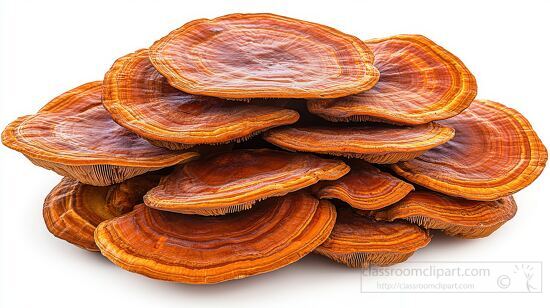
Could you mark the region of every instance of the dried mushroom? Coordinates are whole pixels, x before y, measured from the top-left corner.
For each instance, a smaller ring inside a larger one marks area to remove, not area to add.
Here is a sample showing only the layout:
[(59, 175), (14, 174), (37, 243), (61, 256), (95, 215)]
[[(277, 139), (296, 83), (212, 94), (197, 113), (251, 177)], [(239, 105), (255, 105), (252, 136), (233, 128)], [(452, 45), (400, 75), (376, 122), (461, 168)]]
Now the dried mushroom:
[(249, 210), (222, 216), (209, 216), (187, 215), (156, 210), (142, 205), (126, 215), (101, 223), (95, 233), (96, 242), (103, 255), (122, 268), (158, 279), (196, 284), (216, 283), (233, 279), (239, 279), (275, 270), (298, 260), (313, 250), (329, 236), (336, 219), (336, 212), (333, 205), (326, 201), (321, 202), (304, 192), (297, 192), (283, 197), (271, 198), (261, 202), (263, 204)]
[(399, 35), (390, 37), (365, 41), (375, 54), (375, 66), (380, 72), (380, 78), (377, 84), (370, 90), (357, 94), (336, 99), (320, 100), (312, 100), (308, 102), (308, 108), (311, 112), (331, 121), (378, 121), (414, 125), (449, 118), (458, 114), (468, 107), (477, 94), (477, 85), (474, 77), (462, 62), (455, 56), (424, 36), (418, 35)]
[(148, 140), (155, 145), (166, 147), (172, 149), (183, 149), (191, 147), (196, 144), (215, 144), (246, 139), (260, 132), (270, 128), (296, 122), (299, 118), (298, 112), (290, 109), (271, 105), (241, 104), (212, 97), (194, 95), (185, 93), (170, 86), (166, 78), (156, 71), (149, 59), (147, 50), (141, 50), (118, 59), (105, 77), (103, 97), (103, 104), (116, 122)]
[(46, 105), (36, 114), (21, 117), (8, 125), (2, 134), (2, 142), (7, 146), (22, 153), (37, 165), (54, 171), (61, 175), (76, 179), (82, 183), (99, 186), (111, 185), (150, 171), (181, 163), (198, 156), (195, 152), (172, 151), (154, 146), (115, 123), (101, 104), (102, 82), (93, 82), (82, 85), (59, 96)]
[(433, 123), (408, 127), (404, 126), (394, 126), (376, 123), (359, 126), (346, 126), (322, 127), (318, 126), (304, 127), (286, 127), (273, 129), (263, 134), (265, 140), (282, 148), (291, 151), (310, 152), (362, 159), (372, 163), (387, 164), (411, 159), (420, 155), (426, 151), (450, 140), (454, 135), (454, 129)]
[(414, 183), (444, 194), (473, 200), (488, 201), (495, 200), (512, 194), (524, 188), (534, 181), (543, 170), (547, 160), (547, 151), (528, 121), (517, 111), (495, 102), (483, 100), (476, 100), (466, 111), (455, 117), (440, 121), (441, 124), (455, 129), (455, 137), (447, 143), (427, 152), (421, 156), (413, 160), (392, 165), (392, 169), (399, 175)]
[(125, 269), (158, 279), (197, 284), (218, 283), (279, 269), (314, 251), (351, 267), (385, 266), (404, 261), (430, 242), (430, 228), (454, 236), (470, 238), (486, 237), (515, 215), (516, 207), (512, 194), (532, 183), (543, 171), (548, 152), (526, 119), (516, 111), (491, 101), (474, 101), (478, 89), (474, 77), (459, 58), (422, 35), (401, 35), (365, 41), (326, 26), (272, 14), (233, 14), (211, 19), (199, 19), (187, 23), (155, 42), (149, 49), (141, 49), (117, 59), (101, 81), (89, 83), (62, 94), (33, 115), (22, 117), (8, 125), (2, 134), (2, 143), (28, 157), (33, 163), (66, 176), (46, 198), (43, 211), (47, 228), (56, 236), (89, 250), (100, 250), (109, 260)]
[(92, 251), (98, 251), (94, 238), (94, 232), (97, 225), (103, 221), (122, 215), (132, 210), (134, 206), (143, 202), (142, 197), (148, 190), (157, 185), (161, 175), (148, 173), (110, 186), (95, 186), (84, 184), (70, 178), (63, 178), (59, 184), (49, 193), (44, 202), (43, 215), (46, 226), (52, 234), (82, 248)]
[(221, 215), (251, 208), (255, 202), (270, 197), (283, 195), (314, 184), (321, 180), (334, 180), (344, 175), (349, 171), (349, 167), (341, 161), (321, 158), (308, 154), (301, 154), (265, 149), (250, 149), (246, 150), (236, 150), (210, 156), (176, 168), (170, 175), (162, 179), (159, 185), (148, 192), (144, 197), (144, 201), (147, 206), (157, 209), (188, 214), (211, 215)]
[(380, 220), (393, 221), (397, 219), (402, 219), (429, 229), (438, 229), (443, 231), (446, 235), (468, 238), (478, 238), (488, 236), (495, 231), (506, 222), (513, 218), (516, 214), (517, 208), (516, 204), (512, 196), (508, 196), (494, 201), (474, 201), (443, 195), (438, 193), (425, 190), (413, 192), (399, 202), (385, 209), (374, 212), (375, 219)]
[(415, 251), (429, 244), (431, 238), (425, 230), (413, 224), (406, 222), (390, 222), (378, 221), (355, 212), (352, 208), (340, 205), (337, 209), (337, 220), (332, 232), (327, 240), (317, 248), (316, 252), (338, 262), (354, 268), (366, 268), (370, 265), (386, 266), (406, 261)]
[(192, 21), (173, 31), (150, 47), (150, 59), (159, 72), (164, 75), (172, 86), (188, 93), (235, 99), (258, 98), (332, 98), (358, 93), (370, 89), (378, 79), (379, 73), (373, 65), (374, 58), (372, 53), (365, 43), (355, 37), (326, 26), (272, 14), (233, 14), (211, 19), (200, 19)]
[(414, 189), (413, 185), (405, 182), (395, 177), (388, 173), (384, 172), (364, 161), (358, 160), (353, 160), (350, 165), (351, 169), (346, 175), (334, 181), (321, 182), (315, 185), (312, 190), (317, 197), (323, 199), (339, 199), (358, 209), (367, 210), (373, 210), (383, 208), (395, 203), (403, 198)]

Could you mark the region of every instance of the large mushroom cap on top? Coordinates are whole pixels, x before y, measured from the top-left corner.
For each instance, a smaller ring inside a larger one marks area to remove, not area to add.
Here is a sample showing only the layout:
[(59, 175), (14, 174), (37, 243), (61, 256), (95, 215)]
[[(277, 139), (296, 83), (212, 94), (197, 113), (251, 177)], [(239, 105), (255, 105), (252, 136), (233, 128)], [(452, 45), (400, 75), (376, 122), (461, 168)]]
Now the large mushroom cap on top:
[(290, 109), (270, 105), (246, 104), (241, 104), (212, 97), (201, 96), (185, 93), (170, 86), (166, 78), (159, 73), (150, 62), (147, 50), (140, 50), (117, 60), (105, 76), (103, 98), (103, 104), (116, 122), (139, 135), (146, 138), (156, 145), (164, 146), (174, 149), (188, 148), (196, 144), (209, 144), (224, 143), (247, 138), (253, 135), (270, 128), (296, 122), (299, 118), (298, 112)]
[(148, 190), (157, 185), (160, 179), (160, 175), (148, 173), (133, 178), (121, 183), (108, 186), (95, 186), (83, 184), (71, 178), (63, 178), (59, 184), (49, 193), (44, 202), (43, 217), (48, 230), (54, 235), (84, 249), (92, 251), (98, 251), (94, 238), (94, 232), (97, 225), (103, 221), (116, 217), (132, 210), (135, 205), (142, 203), (142, 197)]
[(387, 208), (374, 212), (374, 217), (379, 220), (386, 220), (393, 221), (397, 219), (403, 219), (429, 229), (441, 229), (446, 235), (468, 238), (475, 238), (486, 237), (495, 231), (506, 222), (514, 217), (517, 211), (517, 207), (512, 196), (508, 196), (494, 201), (475, 201), (452, 197), (437, 193), (425, 190), (419, 190), (411, 193), (401, 201)]
[(238, 279), (275, 270), (298, 260), (313, 250), (328, 237), (334, 225), (336, 214), (334, 207), (326, 201), (321, 202), (304, 192), (298, 192), (282, 197), (272, 198), (262, 201), (262, 205), (249, 210), (222, 216), (209, 216), (185, 215), (156, 210), (140, 205), (132, 212), (99, 225), (95, 234), (96, 241), (103, 254), (114, 263), (125, 269), (158, 279), (197, 284), (216, 283), (233, 279)]
[(159, 72), (167, 78), (171, 85), (188, 93), (234, 99), (251, 98), (327, 98), (339, 97), (357, 93), (370, 89), (377, 82), (379, 73), (373, 65), (373, 54), (364, 42), (355, 37), (326, 26), (272, 14), (232, 14), (212, 19), (201, 19), (190, 22), (175, 30), (155, 43), (150, 49), (150, 59)]
[(428, 150), (446, 142), (454, 136), (454, 129), (434, 123), (430, 123), (411, 127), (401, 126), (395, 126), (377, 123), (372, 123), (361, 126), (307, 127), (286, 127), (273, 129), (263, 134), (263, 138), (269, 142), (287, 150), (305, 152), (310, 152), (340, 156), (360, 158), (369, 162), (382, 164), (393, 163), (404, 160), (408, 160), (418, 156)]
[(518, 191), (532, 183), (544, 169), (547, 159), (547, 151), (528, 121), (517, 111), (495, 102), (476, 100), (466, 111), (455, 117), (446, 120), (438, 121), (443, 125), (455, 128), (455, 137), (447, 143), (427, 152), (421, 156), (413, 160), (392, 165), (394, 171), (408, 180), (438, 192), (449, 195), (474, 200), (486, 201), (495, 200)]
[(7, 146), (26, 155), (34, 163), (63, 175), (74, 178), (83, 183), (100, 186), (110, 185), (143, 173), (184, 162), (199, 155), (193, 152), (172, 151), (154, 146), (133, 133), (115, 123), (101, 104), (102, 82), (93, 82), (82, 85), (59, 96), (42, 108), (37, 114), (21, 117), (11, 123), (2, 134), (2, 142)]
[(391, 37), (366, 41), (367, 45), (373, 50), (375, 57), (375, 65), (380, 72), (380, 78), (378, 82), (372, 89), (358, 94), (335, 99), (321, 100), (312, 100), (308, 102), (308, 109), (313, 113), (332, 121), (377, 121), (406, 124), (420, 124), (448, 118), (456, 115), (468, 107), (475, 97), (477, 92), (477, 85), (474, 77), (460, 60), (449, 52), (425, 37), (420, 35), (399, 35)]
[(337, 207), (337, 218), (336, 223), (328, 239), (316, 249), (318, 253), (351, 267), (365, 268), (371, 265), (386, 266), (405, 261), (417, 250), (427, 245), (431, 239), (428, 233), (416, 225), (406, 222), (392, 222), (376, 221), (371, 218), (357, 213), (349, 206)]
[(321, 180), (334, 180), (349, 172), (349, 167), (339, 160), (325, 159), (308, 154), (294, 153), (264, 149), (251, 149), (249, 150), (236, 150), (210, 156), (190, 163), (177, 168), (168, 176), (162, 179), (159, 185), (148, 192), (143, 199), (146, 205), (157, 209), (188, 214), (211, 215), (220, 215), (250, 208), (256, 201), (274, 196), (280, 196), (314, 184)]
[(315, 185), (312, 190), (317, 197), (322, 199), (329, 198), (334, 198), (339, 199), (347, 203), (353, 207), (364, 210), (373, 210), (383, 208), (392, 204), (402, 199), (410, 192), (414, 190), (414, 186), (395, 177), (388, 173), (384, 172), (364, 161), (358, 160), (353, 160), (350, 165), (351, 169), (346, 175), (334, 181), (321, 182)]

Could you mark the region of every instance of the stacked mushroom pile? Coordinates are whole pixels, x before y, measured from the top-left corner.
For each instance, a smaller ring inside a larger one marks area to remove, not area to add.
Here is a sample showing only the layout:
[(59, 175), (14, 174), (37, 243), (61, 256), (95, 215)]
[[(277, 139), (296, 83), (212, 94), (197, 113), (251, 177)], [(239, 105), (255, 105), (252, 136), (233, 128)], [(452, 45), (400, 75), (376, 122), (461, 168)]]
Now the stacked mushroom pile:
[(314, 251), (351, 267), (383, 266), (401, 262), (429, 243), (431, 229), (453, 236), (472, 238), (486, 237), (514, 216), (517, 208), (512, 195), (534, 181), (545, 167), (547, 151), (526, 119), (516, 111), (494, 101), (474, 100), (477, 90), (475, 78), (457, 57), (421, 35), (403, 35), (365, 41), (322, 25), (269, 14), (233, 14), (210, 20), (195, 20), (168, 34), (151, 46), (117, 59), (102, 81), (87, 83), (58, 96), (35, 114), (18, 118), (2, 132), (3, 144), (24, 154), (35, 164), (66, 176), (46, 198), (43, 210), (46, 226), (54, 235), (76, 245), (102, 254), (118, 266), (153, 278), (189, 283), (215, 283), (276, 270)]

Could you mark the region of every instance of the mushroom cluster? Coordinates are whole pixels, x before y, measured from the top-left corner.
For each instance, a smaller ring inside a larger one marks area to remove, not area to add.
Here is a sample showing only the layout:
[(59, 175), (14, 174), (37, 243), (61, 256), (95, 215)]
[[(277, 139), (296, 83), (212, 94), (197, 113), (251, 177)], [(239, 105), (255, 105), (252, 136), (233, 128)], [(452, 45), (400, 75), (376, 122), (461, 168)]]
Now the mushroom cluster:
[(33, 164), (54, 171), (64, 177), (46, 198), (43, 208), (44, 223), (52, 234), (82, 248), (99, 252), (121, 268), (157, 279), (196, 284), (216, 283), (272, 271), (290, 264), (313, 252), (351, 267), (386, 266), (405, 261), (417, 250), (428, 245), (434, 231), (461, 238), (487, 237), (515, 215), (517, 208), (512, 195), (532, 183), (541, 173), (547, 161), (547, 151), (528, 121), (517, 111), (490, 100), (475, 100), (477, 89), (475, 78), (459, 58), (422, 35), (402, 35), (364, 41), (327, 26), (271, 14), (233, 14), (211, 19), (194, 20), (173, 31), (150, 46), (124, 56), (114, 62), (102, 81), (90, 82), (63, 93), (33, 114), (15, 119), (2, 133), (2, 143), (26, 156)]

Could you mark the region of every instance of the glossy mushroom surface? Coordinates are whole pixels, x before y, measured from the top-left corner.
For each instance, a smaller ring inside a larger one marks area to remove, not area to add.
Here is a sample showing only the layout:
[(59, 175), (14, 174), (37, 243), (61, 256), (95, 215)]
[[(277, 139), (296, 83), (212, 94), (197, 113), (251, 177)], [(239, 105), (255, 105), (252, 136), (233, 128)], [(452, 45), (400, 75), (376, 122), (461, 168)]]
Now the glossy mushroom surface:
[(99, 186), (111, 185), (143, 173), (184, 162), (199, 155), (194, 152), (172, 151), (154, 146), (138, 136), (115, 123), (108, 112), (104, 109), (101, 102), (102, 82), (91, 82), (71, 90), (59, 96), (46, 105), (36, 114), (21, 117), (8, 125), (2, 134), (2, 142), (7, 146), (22, 153), (36, 165), (52, 170), (61, 175), (73, 178), (83, 183)]
[(424, 36), (418, 35), (399, 35), (390, 37), (365, 41), (375, 54), (375, 65), (380, 72), (380, 78), (378, 82), (372, 89), (358, 94), (335, 99), (319, 100), (312, 100), (308, 102), (308, 107), (311, 112), (331, 121), (376, 121), (412, 125), (427, 123), (436, 120), (446, 119), (456, 115), (468, 107), (477, 94), (477, 85), (474, 77), (460, 59)]
[(220, 216), (185, 215), (152, 209), (142, 205), (137, 207), (132, 212), (99, 225), (95, 234), (96, 243), (107, 258), (124, 269), (158, 279), (195, 284), (207, 284), (242, 278), (267, 272), (280, 268), (296, 261), (313, 250), (329, 236), (336, 219), (336, 212), (333, 205), (326, 201), (321, 202), (304, 192), (298, 192), (281, 197), (271, 198), (261, 202), (262, 204), (249, 210)]
[(332, 232), (327, 240), (317, 248), (316, 252), (338, 262), (354, 268), (366, 268), (371, 265), (386, 266), (402, 262), (408, 259), (414, 252), (428, 244), (431, 238), (425, 230), (414, 224), (406, 222), (390, 222), (378, 221), (355, 212), (350, 206), (338, 206), (337, 211), (337, 220)]
[(172, 86), (188, 93), (234, 99), (261, 98), (326, 98), (339, 97), (357, 93), (370, 89), (378, 79), (379, 73), (372, 64), (374, 60), (372, 53), (365, 43), (355, 37), (323, 25), (271, 14), (232, 14), (212, 19), (199, 19), (188, 23), (170, 33), (156, 42), (150, 49), (150, 59), (159, 72), (164, 75)]
[(210, 156), (176, 168), (171, 174), (161, 180), (160, 184), (145, 195), (144, 201), (147, 206), (157, 209), (187, 214), (212, 215), (221, 215), (251, 208), (257, 201), (270, 197), (283, 195), (314, 184), (321, 180), (334, 180), (349, 172), (349, 167), (341, 161), (337, 160), (320, 158), (310, 154), (292, 153), (274, 150), (262, 149), (251, 149), (249, 150), (236, 150)]
[(45, 200), (43, 210), (43, 217), (48, 230), (55, 236), (87, 250), (98, 251), (94, 238), (94, 232), (97, 225), (103, 221), (122, 215), (132, 210), (134, 206), (143, 202), (142, 197), (148, 190), (157, 185), (160, 179), (160, 175), (147, 173), (111, 186), (94, 186), (80, 183), (76, 180), (65, 177), (49, 194)]
[(338, 179), (333, 181), (320, 182), (311, 189), (317, 197), (323, 199), (338, 199), (343, 201), (355, 208), (365, 210), (373, 210), (383, 208), (395, 203), (403, 198), (410, 192), (414, 190), (414, 186), (397, 178), (386, 172), (381, 171), (372, 165), (364, 161), (358, 160), (354, 160), (349, 163), (351, 168), (350, 172)]
[(412, 182), (438, 192), (449, 195), (474, 200), (486, 201), (495, 200), (512, 194), (522, 189), (532, 183), (544, 169), (547, 159), (547, 151), (528, 121), (518, 112), (499, 103), (485, 100), (476, 100), (467, 110), (455, 117), (438, 122), (442, 124), (455, 129), (455, 137), (450, 141), (432, 150), (413, 160), (392, 165), (392, 169), (399, 175)]
[(266, 132), (262, 135), (265, 140), (282, 148), (290, 151), (309, 152), (342, 156), (350, 158), (359, 158), (372, 163), (386, 164), (411, 159), (420, 155), (426, 151), (450, 140), (454, 135), (454, 129), (434, 123), (430, 123), (411, 127), (372, 123), (359, 126), (344, 126), (322, 127), (318, 126), (302, 127), (291, 127), (277, 128)]
[(299, 118), (298, 112), (287, 108), (264, 104), (242, 104), (217, 98), (190, 94), (181, 91), (170, 86), (166, 78), (158, 72), (150, 62), (148, 50), (143, 49), (118, 59), (106, 75), (104, 83), (103, 104), (117, 123), (147, 139), (153, 144), (173, 149), (182, 149), (191, 147), (196, 144), (209, 144), (226, 143), (232, 141), (240, 141), (273, 127), (295, 123)]
[(437, 193), (425, 190), (419, 190), (411, 193), (401, 201), (387, 208), (374, 212), (373, 216), (378, 220), (393, 221), (398, 219), (408, 221), (419, 225), (428, 229), (438, 229), (448, 235), (466, 238), (478, 238), (488, 236), (516, 215), (517, 207), (512, 195), (493, 201), (475, 201), (452, 197)]

